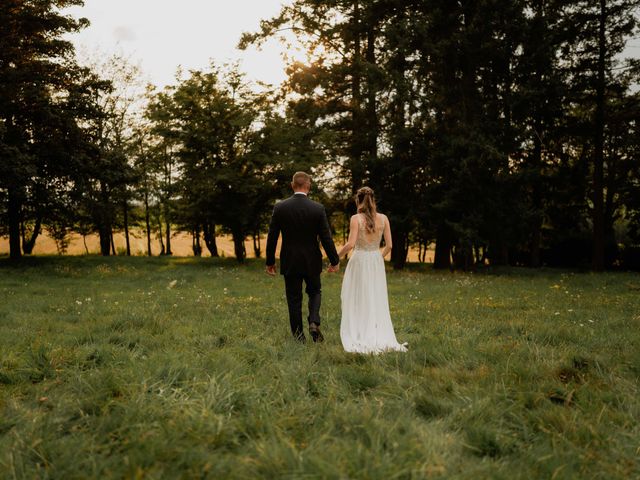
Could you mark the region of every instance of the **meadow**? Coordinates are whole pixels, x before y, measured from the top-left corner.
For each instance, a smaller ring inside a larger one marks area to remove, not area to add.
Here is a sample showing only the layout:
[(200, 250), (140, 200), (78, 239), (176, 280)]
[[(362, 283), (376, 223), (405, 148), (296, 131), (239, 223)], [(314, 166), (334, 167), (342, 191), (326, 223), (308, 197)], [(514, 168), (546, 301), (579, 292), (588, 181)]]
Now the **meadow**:
[(289, 336), (283, 281), (265, 276), (259, 259), (239, 265), (232, 259), (85, 257), (30, 257), (16, 266), (0, 258), (0, 478), (158, 478), (296, 478), (617, 479), (640, 478), (640, 279), (637, 274), (618, 272), (594, 273), (564, 270), (499, 268), (471, 273), (434, 272), (429, 266), (413, 266), (402, 272), (388, 271), (391, 312), (398, 340), (409, 343), (409, 352), (370, 356), (343, 353), (339, 337), (341, 275), (323, 275), (323, 344), (297, 344)]

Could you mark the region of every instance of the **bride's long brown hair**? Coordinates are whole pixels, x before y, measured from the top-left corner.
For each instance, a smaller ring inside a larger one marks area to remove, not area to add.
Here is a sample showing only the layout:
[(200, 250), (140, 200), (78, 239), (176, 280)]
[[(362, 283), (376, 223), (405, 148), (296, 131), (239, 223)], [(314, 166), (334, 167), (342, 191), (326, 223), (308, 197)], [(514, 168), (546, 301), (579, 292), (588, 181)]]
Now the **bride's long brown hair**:
[(356, 194), (356, 204), (358, 213), (364, 214), (366, 231), (372, 233), (375, 231), (377, 210), (375, 201), (374, 192), (370, 187), (361, 187)]

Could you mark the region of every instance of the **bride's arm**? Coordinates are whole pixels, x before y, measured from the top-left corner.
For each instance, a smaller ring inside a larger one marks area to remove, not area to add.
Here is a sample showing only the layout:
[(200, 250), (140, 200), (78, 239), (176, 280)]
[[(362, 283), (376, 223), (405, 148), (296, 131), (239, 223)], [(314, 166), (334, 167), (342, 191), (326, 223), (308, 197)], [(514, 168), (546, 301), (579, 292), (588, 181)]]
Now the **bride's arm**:
[(388, 218), (384, 215), (384, 225), (385, 223), (384, 232), (384, 236), (385, 246), (382, 251), (382, 256), (385, 257), (391, 252), (392, 248), (392, 239), (390, 225)]
[(348, 241), (347, 242), (338, 253), (340, 259), (345, 258), (343, 257), (353, 249), (356, 243), (358, 235), (358, 220), (356, 215), (351, 217), (349, 230), (350, 229)]

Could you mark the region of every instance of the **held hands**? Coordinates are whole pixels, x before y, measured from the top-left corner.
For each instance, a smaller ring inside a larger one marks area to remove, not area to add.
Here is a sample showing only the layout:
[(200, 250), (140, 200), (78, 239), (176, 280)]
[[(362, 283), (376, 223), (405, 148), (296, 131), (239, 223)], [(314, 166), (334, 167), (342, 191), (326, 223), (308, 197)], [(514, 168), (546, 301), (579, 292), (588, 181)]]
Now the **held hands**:
[(327, 269), (328, 272), (331, 273), (336, 273), (339, 271), (340, 265), (339, 263), (335, 265), (329, 265)]
[[(276, 265), (266, 266), (266, 274), (270, 276), (275, 276), (276, 274)], [(330, 273), (335, 273), (339, 271), (340, 264), (338, 264), (334, 266), (330, 265), (328, 266), (327, 271)]]

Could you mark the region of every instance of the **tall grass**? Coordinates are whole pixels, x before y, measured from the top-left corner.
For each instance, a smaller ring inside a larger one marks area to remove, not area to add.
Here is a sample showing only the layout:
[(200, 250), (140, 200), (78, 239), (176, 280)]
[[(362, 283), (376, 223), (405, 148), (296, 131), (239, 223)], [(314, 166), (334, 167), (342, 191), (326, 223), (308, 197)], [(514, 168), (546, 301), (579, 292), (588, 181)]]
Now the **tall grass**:
[(638, 382), (640, 375), (640, 280), (631, 274), (505, 269), (473, 274), (441, 273), (422, 267), (388, 274), (392, 316), (399, 340), (409, 342), (409, 352), (372, 356), (343, 353), (339, 338), (339, 276), (323, 276), (323, 344), (298, 344), (290, 339), (282, 280), (266, 277), (258, 260), (240, 266), (228, 259), (33, 258), (17, 267), (0, 262), (0, 478), (509, 478), (640, 478), (640, 404)]

